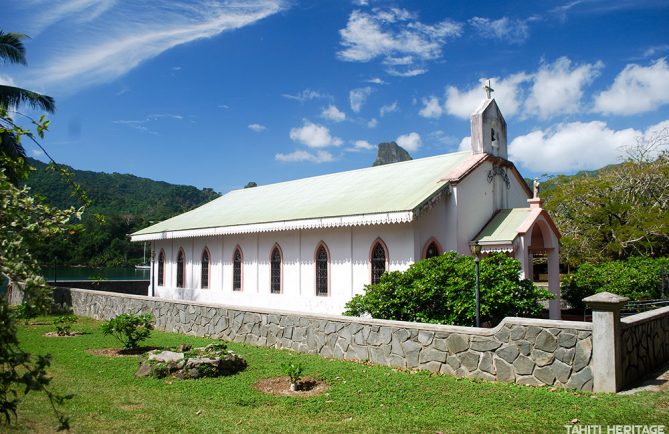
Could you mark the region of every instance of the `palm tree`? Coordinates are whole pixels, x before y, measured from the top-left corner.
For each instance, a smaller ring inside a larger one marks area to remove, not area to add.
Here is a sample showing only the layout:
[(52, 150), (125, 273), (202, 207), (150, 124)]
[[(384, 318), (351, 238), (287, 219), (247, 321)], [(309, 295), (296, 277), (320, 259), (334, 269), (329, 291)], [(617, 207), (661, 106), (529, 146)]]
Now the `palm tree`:
[[(34, 109), (38, 108), (53, 114), (55, 108), (55, 103), (52, 97), (44, 95), (28, 90), (16, 87), (4, 85), (0, 85), (0, 107), (5, 108), (17, 106), (23, 104), (27, 104)], [(6, 33), (0, 30), (0, 61), (26, 65), (25, 48), (22, 42), (27, 36), (19, 33)]]
[[(11, 119), (5, 112), (10, 108), (25, 104), (34, 109), (41, 109), (50, 113), (55, 112), (55, 103), (52, 97), (44, 95), (22, 88), (0, 84), (0, 155), (4, 155), (13, 161), (26, 156), (25, 150), (15, 135), (10, 128), (4, 128), (6, 122), (12, 124)], [(22, 42), (27, 36), (23, 34), (0, 31), (0, 62), (5, 62), (26, 65), (25, 48)], [(21, 176), (11, 167), (5, 167), (5, 172), (11, 182), (16, 184)]]

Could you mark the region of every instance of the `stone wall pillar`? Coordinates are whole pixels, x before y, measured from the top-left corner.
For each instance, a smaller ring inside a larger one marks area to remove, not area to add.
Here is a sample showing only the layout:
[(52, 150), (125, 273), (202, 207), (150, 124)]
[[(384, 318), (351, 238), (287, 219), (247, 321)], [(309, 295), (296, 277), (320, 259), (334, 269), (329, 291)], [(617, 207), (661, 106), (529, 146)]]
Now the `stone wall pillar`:
[(593, 351), (592, 356), (593, 392), (609, 392), (614, 393), (620, 390), (623, 382), (621, 348), (621, 330), (620, 311), (629, 298), (606, 292), (601, 292), (583, 299), (587, 306), (592, 309), (592, 323)]
[(554, 295), (554, 299), (549, 301), (549, 318), (553, 320), (561, 320), (561, 297), (560, 284), (559, 261), (559, 251), (556, 247), (548, 251), (548, 290)]

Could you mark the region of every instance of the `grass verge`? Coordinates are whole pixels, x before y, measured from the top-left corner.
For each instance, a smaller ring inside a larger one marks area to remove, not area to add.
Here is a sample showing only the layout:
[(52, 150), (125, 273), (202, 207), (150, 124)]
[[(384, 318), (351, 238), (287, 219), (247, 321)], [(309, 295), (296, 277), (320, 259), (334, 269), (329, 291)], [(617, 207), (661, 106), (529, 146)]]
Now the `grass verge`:
[[(168, 432), (172, 433), (249, 432), (302, 432), (319, 433), (348, 432), (566, 432), (564, 426), (574, 419), (584, 425), (613, 425), (666, 424), (669, 419), (669, 393), (645, 393), (628, 396), (590, 394), (567, 390), (552, 390), (546, 387), (534, 388), (510, 384), (482, 382), (418, 372), (397, 371), (389, 368), (321, 358), (314, 355), (229, 343), (229, 347), (247, 360), (248, 369), (232, 376), (212, 379), (188, 380), (134, 378), (139, 361), (136, 356), (113, 358), (91, 354), (85, 350), (119, 346), (112, 336), (102, 336), (99, 322), (84, 317), (72, 328), (85, 334), (70, 338), (47, 337), (42, 334), (54, 330), (52, 325), (20, 326), (19, 338), (25, 349), (34, 354), (52, 353), (52, 389), (76, 395), (63, 409), (71, 419), (72, 432)], [(306, 375), (326, 382), (329, 387), (323, 395), (304, 398), (265, 395), (252, 387), (258, 380), (284, 375), (281, 365), (290, 362), (303, 364)], [(0, 424), (0, 429), (12, 432), (52, 432), (56, 425), (45, 397), (38, 393), (31, 393), (20, 403), (18, 424), (8, 427)], [(184, 343), (202, 347), (214, 340), (155, 331), (143, 345), (154, 347), (169, 347)], [(41, 318), (35, 322), (50, 324), (52, 319)]]

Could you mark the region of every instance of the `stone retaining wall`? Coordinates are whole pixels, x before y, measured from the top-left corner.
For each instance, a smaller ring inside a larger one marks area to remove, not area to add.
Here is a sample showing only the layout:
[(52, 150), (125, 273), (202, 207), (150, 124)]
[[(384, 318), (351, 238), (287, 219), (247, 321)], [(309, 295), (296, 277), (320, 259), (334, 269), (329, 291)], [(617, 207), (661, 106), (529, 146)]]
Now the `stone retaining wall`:
[(399, 368), (420, 369), (452, 375), (533, 385), (550, 385), (592, 391), (592, 327), (590, 323), (517, 318), (507, 318), (494, 329), (485, 329), (380, 320), (256, 309), (170, 300), (69, 288), (59, 288), (54, 293), (55, 303), (69, 303), (77, 314), (105, 320), (122, 313), (150, 312), (155, 316), (157, 329), (200, 336), (205, 336), (254, 345), (289, 349), (339, 359), (366, 361)]
[(669, 360), (669, 306), (659, 309), (627, 317), (622, 319), (621, 342), (623, 381), (623, 386), (629, 386), (645, 376), (653, 372)]

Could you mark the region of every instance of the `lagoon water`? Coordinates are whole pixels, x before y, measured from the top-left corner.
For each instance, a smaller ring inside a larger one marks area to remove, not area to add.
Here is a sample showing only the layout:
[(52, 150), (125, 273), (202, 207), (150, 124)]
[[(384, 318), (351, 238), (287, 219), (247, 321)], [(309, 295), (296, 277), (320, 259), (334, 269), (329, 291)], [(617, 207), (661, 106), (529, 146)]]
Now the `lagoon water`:
[(42, 269), (42, 274), (48, 281), (69, 280), (149, 280), (150, 274), (150, 270), (138, 270), (133, 267), (109, 267), (103, 268), (58, 266), (56, 267), (46, 267)]

